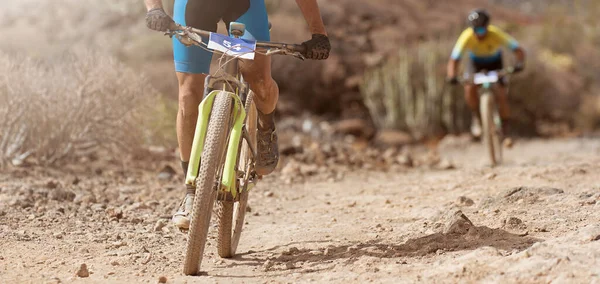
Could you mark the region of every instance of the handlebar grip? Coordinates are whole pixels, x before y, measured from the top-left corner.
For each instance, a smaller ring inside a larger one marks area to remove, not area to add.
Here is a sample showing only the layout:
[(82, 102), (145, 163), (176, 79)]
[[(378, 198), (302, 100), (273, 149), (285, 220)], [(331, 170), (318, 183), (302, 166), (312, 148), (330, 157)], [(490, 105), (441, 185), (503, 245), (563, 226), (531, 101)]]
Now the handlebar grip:
[(174, 22), (173, 22), (169, 25), (168, 29), (171, 31), (177, 31), (182, 29), (182, 26)]
[(301, 54), (305, 55), (307, 50), (305, 45), (301, 45), (295, 44), (297, 45), (292, 45), (290, 49), (295, 52), (297, 52)]

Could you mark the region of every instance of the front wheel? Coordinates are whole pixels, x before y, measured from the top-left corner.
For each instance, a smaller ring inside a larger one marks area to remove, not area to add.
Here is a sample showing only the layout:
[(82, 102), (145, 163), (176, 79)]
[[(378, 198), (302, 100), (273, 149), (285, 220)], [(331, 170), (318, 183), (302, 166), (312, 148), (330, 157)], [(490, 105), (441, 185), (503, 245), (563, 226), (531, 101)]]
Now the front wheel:
[(497, 126), (494, 119), (497, 119), (496, 105), (495, 104), (494, 98), (491, 92), (485, 92), (480, 99), (480, 107), (481, 119), (483, 134), (483, 142), (490, 159), (491, 165), (496, 166), (502, 162), (501, 130)]
[(229, 128), (231, 103), (231, 99), (227, 93), (222, 92), (216, 95), (210, 117), (201, 160), (197, 181), (197, 185), (186, 247), (186, 252), (183, 271), (184, 275), (196, 275), (200, 272), (200, 267), (206, 243), (213, 205), (214, 205), (219, 184), (217, 177), (222, 168), (226, 149), (226, 140)]
[[(238, 182), (239, 193), (239, 198), (237, 202), (227, 201), (219, 201), (217, 204), (218, 208), (217, 212), (218, 222), (218, 245), (217, 249), (220, 257), (229, 258), (235, 255), (241, 235), (247, 209), (248, 195), (248, 187), (244, 188)], [(247, 131), (249, 140), (243, 139), (240, 150), (240, 154), (237, 166), (237, 172), (244, 172), (246, 180), (250, 177), (253, 170), (255, 160), (250, 150), (256, 148), (257, 111), (253, 99), (253, 93), (251, 92), (248, 96), (245, 107), (247, 115), (245, 123), (245, 131)]]

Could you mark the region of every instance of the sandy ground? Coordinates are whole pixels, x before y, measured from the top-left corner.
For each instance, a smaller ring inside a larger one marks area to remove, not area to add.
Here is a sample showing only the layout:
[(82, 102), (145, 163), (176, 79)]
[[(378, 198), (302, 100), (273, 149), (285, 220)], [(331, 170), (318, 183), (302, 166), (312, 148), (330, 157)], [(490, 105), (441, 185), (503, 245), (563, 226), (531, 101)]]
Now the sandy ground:
[[(166, 222), (182, 195), (178, 176), (157, 178), (157, 172), (140, 169), (117, 170), (89, 167), (91, 174), (49, 170), (33, 173), (22, 170), (10, 170), (0, 174), (0, 283), (157, 283), (162, 275), (170, 283), (293, 283), (316, 282), (347, 283), (457, 283), (479, 282), (496, 283), (600, 283), (600, 141), (588, 139), (522, 141), (506, 153), (507, 159), (505, 166), (493, 169), (485, 166), (481, 146), (457, 139), (443, 144), (441, 151), (455, 166), (447, 170), (420, 168), (383, 172), (349, 172), (338, 182), (311, 180), (301, 184), (285, 185), (277, 175), (266, 178), (250, 195), (251, 208), (240, 244), (239, 255), (232, 259), (221, 259), (216, 256), (213, 232), (203, 266), (205, 276), (187, 277), (180, 273), (185, 236)], [(76, 273), (85, 262), (90, 274), (87, 278), (79, 278)]]

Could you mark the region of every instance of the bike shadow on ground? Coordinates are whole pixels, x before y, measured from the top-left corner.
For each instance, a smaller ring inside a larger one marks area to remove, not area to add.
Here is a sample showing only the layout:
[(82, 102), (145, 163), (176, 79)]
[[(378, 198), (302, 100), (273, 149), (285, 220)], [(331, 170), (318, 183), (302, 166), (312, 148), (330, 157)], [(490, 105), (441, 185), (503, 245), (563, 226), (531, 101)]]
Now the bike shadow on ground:
[[(405, 258), (419, 257), (447, 252), (467, 251), (485, 247), (493, 247), (501, 251), (510, 252), (521, 251), (542, 240), (523, 234), (516, 234), (500, 229), (494, 229), (484, 226), (473, 226), (462, 232), (442, 233), (436, 233), (408, 240), (402, 244), (392, 243), (383, 238), (378, 238), (361, 242), (349, 242), (345, 244), (316, 247), (312, 249), (303, 248), (299, 249), (294, 246), (302, 243), (292, 243), (267, 249), (262, 251), (241, 254), (235, 257), (233, 262), (229, 263), (227, 267), (234, 267), (238, 265), (263, 266), (263, 270), (276, 271), (290, 273), (298, 272), (298, 270), (308, 267), (308, 271), (300, 271), (309, 273), (333, 268), (341, 260), (346, 264), (352, 263), (364, 256), (380, 258), (397, 258), (401, 260)], [(316, 269), (320, 265), (329, 267)], [(265, 269), (267, 262), (269, 267)]]

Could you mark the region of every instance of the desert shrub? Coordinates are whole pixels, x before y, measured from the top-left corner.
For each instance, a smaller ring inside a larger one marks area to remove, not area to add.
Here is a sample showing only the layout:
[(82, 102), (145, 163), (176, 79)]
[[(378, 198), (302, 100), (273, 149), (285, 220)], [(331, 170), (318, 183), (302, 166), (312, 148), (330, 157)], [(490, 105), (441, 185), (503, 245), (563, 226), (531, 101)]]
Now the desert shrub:
[(361, 89), (365, 102), (377, 127), (406, 130), (418, 136), (425, 136), (447, 131), (454, 132), (460, 132), (467, 129), (470, 115), (459, 88), (451, 88), (445, 84), (445, 66), (451, 46), (451, 42), (429, 42), (410, 48), (402, 48), (396, 59), (390, 60), (382, 66), (366, 72)]
[[(375, 123), (379, 128), (398, 129), (408, 131), (419, 137), (467, 131), (470, 124), (471, 114), (463, 98), (464, 93), (461, 87), (451, 87), (445, 84), (445, 68), (453, 42), (441, 41), (423, 42), (413, 47), (403, 48), (395, 59), (389, 60), (381, 66), (366, 72), (361, 89), (365, 103)], [(577, 76), (555, 68), (533, 56), (528, 60), (526, 72), (510, 77), (509, 100), (511, 108), (511, 117), (514, 121), (511, 128), (516, 135), (538, 135), (537, 125), (541, 121), (560, 122), (572, 122), (579, 105), (582, 85)], [(512, 66), (512, 57), (507, 55), (506, 66)]]
[(600, 96), (597, 94), (600, 94), (600, 90), (595, 90), (587, 94), (582, 97), (582, 101), (581, 106), (579, 110), (576, 114), (575, 121), (577, 126), (583, 131), (588, 132), (592, 132), (600, 127)]
[(126, 153), (134, 153), (151, 138), (147, 128), (148, 118), (153, 115), (151, 103), (155, 97), (155, 92), (147, 83), (143, 76), (127, 68), (112, 57), (100, 53), (83, 50), (79, 50), (46, 60), (35, 60), (0, 54), (0, 102), (0, 165), (5, 165), (10, 162), (19, 164), (26, 160), (41, 164), (48, 165), (83, 156), (100, 150), (104, 153), (117, 156)]
[(176, 118), (178, 110), (178, 102), (163, 95), (159, 95), (151, 98), (155, 99), (150, 107), (144, 115), (145, 121), (144, 119), (143, 129), (145, 134), (144, 138), (146, 143), (156, 146), (160, 146), (169, 148), (173, 148), (177, 146), (176, 123)]
[[(590, 130), (598, 125), (600, 118), (600, 111), (598, 107), (600, 100), (598, 95), (600, 76), (600, 51), (597, 47), (600, 43), (600, 21), (597, 16), (600, 11), (600, 2), (588, 0), (575, 0), (568, 3), (559, 3), (549, 7), (543, 14), (540, 31), (536, 39), (537, 44), (549, 50), (539, 54), (543, 61), (549, 64), (556, 70), (562, 70), (569, 73), (570, 77), (577, 76), (583, 88), (566, 90), (572, 93), (573, 101), (582, 102), (579, 111), (574, 110), (571, 114), (579, 128)], [(565, 76), (556, 76), (557, 81), (565, 81)]]

